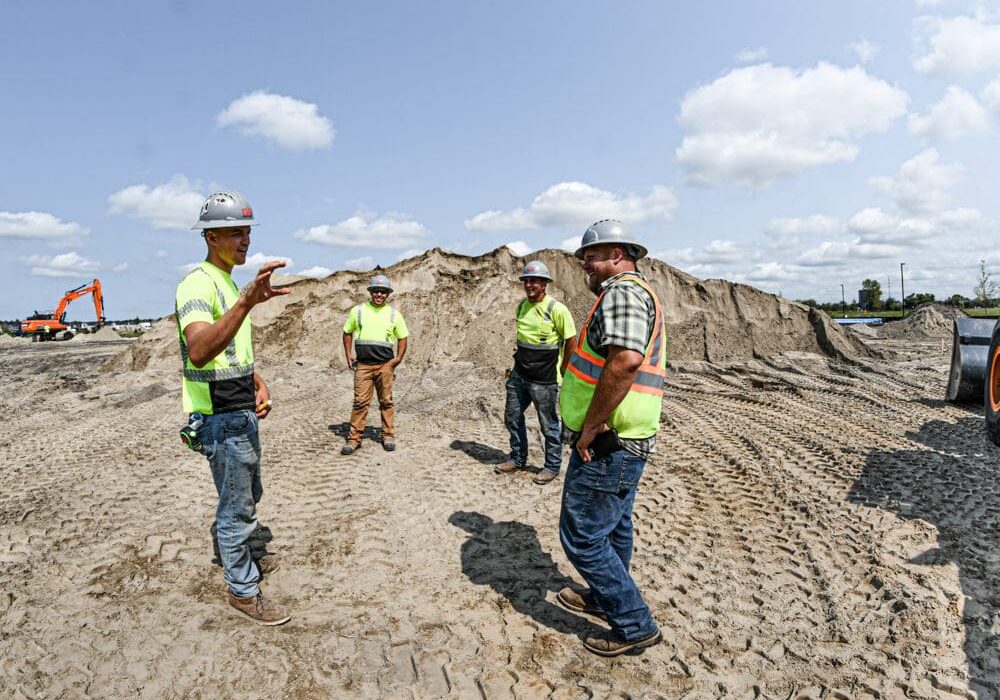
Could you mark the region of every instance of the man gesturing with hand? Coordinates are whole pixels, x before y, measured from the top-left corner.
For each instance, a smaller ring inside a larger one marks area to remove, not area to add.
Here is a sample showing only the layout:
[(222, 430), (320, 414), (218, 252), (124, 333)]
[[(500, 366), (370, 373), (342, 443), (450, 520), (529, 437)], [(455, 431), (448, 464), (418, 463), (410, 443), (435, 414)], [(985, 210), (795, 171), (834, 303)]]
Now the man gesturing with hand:
[(208, 459), (219, 498), (216, 515), (218, 545), (231, 606), (264, 625), (279, 625), (291, 619), (285, 607), (266, 598), (259, 589), (261, 575), (278, 567), (273, 556), (254, 562), (249, 540), (258, 526), (256, 506), (262, 495), (258, 422), (271, 412), (270, 394), (262, 377), (255, 372), (249, 312), (256, 305), (291, 290), (271, 287), (271, 274), (286, 263), (272, 260), (261, 267), (255, 279), (240, 293), (230, 276), (234, 266), (245, 264), (252, 226), (256, 225), (250, 205), (238, 192), (217, 192), (206, 200), (193, 230), (200, 230), (207, 246), (207, 257), (186, 275), (177, 287), (176, 310), (180, 347), (184, 367), (182, 397), (184, 411), (190, 415), (189, 425), (196, 433), (198, 448)]

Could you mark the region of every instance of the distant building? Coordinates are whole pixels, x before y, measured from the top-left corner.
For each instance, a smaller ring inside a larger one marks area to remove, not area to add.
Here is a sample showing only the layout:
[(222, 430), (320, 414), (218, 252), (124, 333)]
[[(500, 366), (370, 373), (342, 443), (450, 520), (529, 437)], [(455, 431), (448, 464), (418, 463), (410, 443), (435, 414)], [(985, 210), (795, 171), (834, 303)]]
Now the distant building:
[(868, 311), (871, 311), (872, 299), (871, 290), (867, 289), (860, 289), (858, 292), (858, 304), (860, 309)]

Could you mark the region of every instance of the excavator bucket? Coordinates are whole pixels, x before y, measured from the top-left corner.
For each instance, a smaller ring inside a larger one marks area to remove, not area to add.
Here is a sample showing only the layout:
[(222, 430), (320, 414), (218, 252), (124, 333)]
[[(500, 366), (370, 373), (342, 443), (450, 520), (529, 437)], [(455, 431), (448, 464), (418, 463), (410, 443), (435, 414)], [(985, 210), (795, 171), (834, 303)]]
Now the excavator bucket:
[(993, 331), (996, 321), (992, 319), (978, 319), (961, 317), (954, 320), (951, 366), (946, 395), (946, 400), (957, 403), (982, 403), (987, 370), (989, 349)]

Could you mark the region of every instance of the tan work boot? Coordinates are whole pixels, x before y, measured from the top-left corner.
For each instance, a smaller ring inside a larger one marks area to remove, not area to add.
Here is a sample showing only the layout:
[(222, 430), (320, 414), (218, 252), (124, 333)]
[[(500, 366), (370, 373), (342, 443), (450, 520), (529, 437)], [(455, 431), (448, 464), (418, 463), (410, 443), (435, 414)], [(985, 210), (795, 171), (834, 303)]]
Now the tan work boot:
[(535, 484), (542, 485), (548, 484), (558, 476), (558, 473), (549, 469), (542, 469), (534, 476), (532, 480)]
[(522, 467), (510, 460), (505, 461), (505, 462), (498, 464), (494, 467), (494, 472), (498, 474), (506, 474), (511, 473), (517, 470)]
[(662, 632), (658, 630), (645, 638), (629, 641), (621, 640), (609, 631), (601, 633), (595, 636), (588, 637), (583, 643), (584, 647), (593, 653), (606, 657), (614, 657), (626, 653), (640, 653), (643, 649), (662, 642)]
[(606, 614), (596, 604), (589, 589), (579, 592), (569, 587), (564, 587), (556, 596), (557, 602), (565, 608), (573, 612), (588, 614), (606, 620)]
[(360, 443), (358, 443), (347, 441), (341, 450), (341, 455), (350, 455), (359, 449), (360, 449)]
[(289, 621), (291, 617), (285, 607), (265, 597), (262, 593), (249, 597), (241, 597), (234, 595), (230, 590), (229, 594), (229, 602), (231, 606), (263, 625), (272, 626), (280, 625)]
[(255, 562), (261, 575), (266, 575), (275, 571), (279, 568), (280, 562), (279, 558), (275, 555), (267, 554)]

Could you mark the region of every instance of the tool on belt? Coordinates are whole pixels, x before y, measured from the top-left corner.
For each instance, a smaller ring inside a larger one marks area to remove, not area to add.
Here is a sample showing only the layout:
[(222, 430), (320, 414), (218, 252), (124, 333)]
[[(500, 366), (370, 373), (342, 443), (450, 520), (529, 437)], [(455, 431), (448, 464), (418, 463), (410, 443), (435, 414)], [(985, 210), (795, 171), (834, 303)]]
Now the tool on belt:
[(198, 436), (198, 430), (204, 423), (204, 416), (200, 413), (191, 413), (188, 424), (179, 430), (181, 441), (189, 448), (196, 451), (200, 450), (202, 444)]

